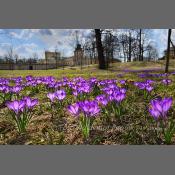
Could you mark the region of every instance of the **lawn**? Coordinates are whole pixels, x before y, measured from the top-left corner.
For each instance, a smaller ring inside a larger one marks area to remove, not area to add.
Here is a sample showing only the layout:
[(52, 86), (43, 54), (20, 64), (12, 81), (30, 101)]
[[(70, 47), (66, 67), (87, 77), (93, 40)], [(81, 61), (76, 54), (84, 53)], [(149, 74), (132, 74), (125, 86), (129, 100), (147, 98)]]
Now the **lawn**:
[(171, 61), (170, 74), (163, 74), (163, 62), (150, 62), (120, 63), (116, 63), (107, 70), (99, 70), (96, 65), (83, 67), (83, 70), (79, 67), (53, 70), (14, 70), (10, 71), (0, 70), (0, 144), (43, 144), (100, 144), (104, 145), (133, 144), (175, 144), (175, 108), (174, 103), (175, 95), (174, 91), (175, 87), (175, 75), (173, 71), (174, 61)]
[[(28, 75), (37, 76), (53, 76), (59, 78), (61, 78), (65, 76), (71, 78), (77, 76), (82, 76), (86, 78), (88, 78), (94, 76), (105, 78), (115, 77), (117, 71), (119, 73), (122, 71), (126, 69), (132, 70), (136, 70), (151, 69), (158, 68), (163, 69), (164, 67), (164, 63), (161, 61), (160, 61), (156, 63), (154, 62), (141, 62), (121, 63), (115, 63), (112, 65), (109, 66), (111, 67), (107, 70), (99, 70), (97, 65), (93, 65), (80, 68), (81, 67), (76, 67), (70, 68), (68, 67), (55, 69), (45, 70), (0, 70), (0, 77), (15, 77), (20, 76), (24, 77)], [(175, 63), (173, 59), (172, 66), (173, 67), (175, 67)]]

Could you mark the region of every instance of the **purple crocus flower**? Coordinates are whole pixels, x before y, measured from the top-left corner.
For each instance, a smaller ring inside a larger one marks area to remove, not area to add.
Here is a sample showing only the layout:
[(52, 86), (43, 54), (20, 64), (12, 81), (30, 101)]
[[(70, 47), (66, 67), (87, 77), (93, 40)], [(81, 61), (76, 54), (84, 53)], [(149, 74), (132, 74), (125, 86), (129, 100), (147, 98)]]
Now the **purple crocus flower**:
[(74, 116), (78, 116), (80, 111), (79, 112), (79, 107), (78, 103), (74, 103), (76, 104), (69, 105), (68, 108), (69, 113), (73, 115)]
[(97, 102), (95, 101), (86, 100), (82, 102), (79, 102), (80, 107), (82, 111), (86, 117), (92, 117), (98, 115), (100, 111), (100, 109)]
[(173, 101), (172, 98), (166, 98), (162, 99), (156, 99), (151, 101), (150, 104), (151, 104), (149, 110), (150, 114), (157, 120), (159, 118), (161, 118), (166, 119), (167, 115), (168, 112), (171, 106)]
[(145, 83), (150, 84), (152, 84), (156, 81), (150, 80), (149, 79), (145, 81), (147, 82)]
[(108, 104), (108, 100), (104, 94), (100, 95), (99, 94), (96, 98), (97, 102), (102, 105), (105, 106)]
[(125, 93), (117, 92), (115, 93), (114, 94), (114, 100), (115, 100), (120, 103), (122, 101), (123, 101), (126, 96), (126, 94)]
[(90, 78), (90, 80), (89, 80), (91, 85), (94, 85), (98, 83), (98, 82), (97, 78), (93, 77), (94, 78)]
[(134, 85), (136, 86), (141, 90), (145, 90), (149, 92), (153, 90), (154, 89), (152, 85), (154, 82), (155, 81), (150, 80), (146, 80), (146, 82), (135, 82)]
[(119, 102), (119, 103), (125, 99), (126, 95), (126, 89), (124, 88), (117, 88), (119, 89), (115, 89), (112, 93), (113, 94), (109, 94), (108, 97), (109, 101), (115, 101)]
[(7, 87), (8, 86), (3, 85), (1, 87), (0, 85), (0, 90), (1, 92), (5, 92)]
[(147, 87), (146, 85), (146, 90), (149, 92), (153, 90), (153, 87), (149, 85)]
[(56, 94), (54, 93), (48, 93), (47, 96), (51, 101), (52, 103), (56, 97)]
[(75, 90), (72, 92), (74, 96), (78, 96), (78, 92)]
[(24, 97), (23, 101), (24, 99), (25, 101), (26, 106), (29, 110), (30, 109), (37, 105), (38, 103), (38, 99), (32, 99), (29, 97)]
[(167, 85), (171, 84), (172, 80), (170, 79), (163, 79), (162, 82), (163, 84)]
[(57, 90), (55, 93), (57, 99), (59, 100), (63, 100), (66, 96), (66, 94), (64, 90)]
[(126, 80), (120, 80), (120, 84), (126, 84)]
[(6, 85), (2, 85), (4, 86), (0, 86), (0, 91), (4, 93), (9, 93), (11, 89), (10, 86)]
[(10, 110), (12, 110), (17, 114), (23, 111), (25, 107), (25, 101), (23, 100), (17, 101), (19, 100), (14, 100), (16, 101), (7, 102), (6, 105)]
[(117, 77), (121, 78), (122, 76), (123, 78), (123, 74), (117, 74)]
[(12, 90), (10, 90), (14, 93), (19, 93), (22, 89), (22, 87), (20, 86), (16, 86), (12, 87)]
[(118, 90), (122, 93), (126, 93), (126, 89), (124, 88), (122, 88)]

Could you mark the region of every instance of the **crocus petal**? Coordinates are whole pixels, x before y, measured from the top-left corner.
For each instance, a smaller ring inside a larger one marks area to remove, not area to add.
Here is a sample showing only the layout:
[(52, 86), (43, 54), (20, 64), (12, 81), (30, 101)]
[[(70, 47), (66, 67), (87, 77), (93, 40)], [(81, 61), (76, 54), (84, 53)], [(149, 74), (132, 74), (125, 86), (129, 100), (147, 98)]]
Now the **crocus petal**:
[(162, 112), (162, 107), (159, 100), (153, 100), (152, 103), (152, 107), (156, 109), (160, 112)]
[(153, 109), (149, 109), (150, 114), (157, 120), (160, 116), (160, 112)]
[(172, 104), (172, 98), (168, 98), (164, 99), (164, 100), (162, 104), (163, 111), (165, 112), (169, 110)]

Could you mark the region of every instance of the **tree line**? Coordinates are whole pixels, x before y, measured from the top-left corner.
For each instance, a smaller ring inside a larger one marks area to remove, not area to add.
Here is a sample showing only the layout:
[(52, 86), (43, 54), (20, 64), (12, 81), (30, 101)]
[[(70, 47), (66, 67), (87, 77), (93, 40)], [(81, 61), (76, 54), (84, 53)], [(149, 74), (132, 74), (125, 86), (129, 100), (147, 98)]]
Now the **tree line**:
[(97, 58), (98, 56), (99, 67), (100, 69), (104, 69), (108, 68), (109, 64), (109, 62), (113, 62), (116, 57), (124, 62), (139, 61), (146, 61), (157, 60), (159, 57), (158, 51), (156, 47), (155, 43), (150, 41), (150, 32), (152, 31), (145, 29), (125, 29), (121, 30), (111, 29), (94, 29), (89, 36), (90, 37), (87, 37), (84, 45), (84, 49), (87, 55), (92, 59)]

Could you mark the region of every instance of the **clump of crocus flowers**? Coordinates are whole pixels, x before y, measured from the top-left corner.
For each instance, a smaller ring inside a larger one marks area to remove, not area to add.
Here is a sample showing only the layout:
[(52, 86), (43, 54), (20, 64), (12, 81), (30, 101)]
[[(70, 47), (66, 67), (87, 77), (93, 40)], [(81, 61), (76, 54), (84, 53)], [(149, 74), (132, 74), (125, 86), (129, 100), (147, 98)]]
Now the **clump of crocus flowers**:
[(10, 101), (6, 102), (6, 105), (9, 110), (10, 110), (12, 117), (16, 124), (19, 132), (22, 133), (26, 131), (26, 127), (27, 127), (30, 121), (33, 116), (33, 109), (38, 103), (38, 99), (32, 99), (29, 97), (24, 97), (23, 99), (19, 100)]
[(172, 138), (175, 131), (175, 124), (172, 118), (168, 116), (168, 113), (172, 105), (173, 101), (171, 97), (169, 98), (162, 98), (151, 100), (150, 104), (149, 111), (152, 117), (155, 119), (157, 126), (160, 126), (162, 130), (165, 140), (166, 143), (169, 144), (171, 143)]
[(154, 118), (156, 120), (160, 119), (158, 118), (165, 119), (167, 118), (167, 114), (172, 104), (172, 98), (167, 98), (161, 99), (162, 98), (158, 99), (155, 99), (150, 102), (151, 106), (150, 104), (150, 108), (149, 111), (150, 113)]
[(144, 90), (148, 92), (151, 92), (153, 90), (153, 86), (151, 85), (155, 82), (151, 80), (147, 80), (144, 82), (136, 82), (133, 84), (141, 90)]
[(162, 82), (163, 84), (168, 85), (172, 83), (172, 80), (170, 79), (163, 79)]
[(58, 90), (52, 93), (53, 92), (50, 92), (48, 93), (47, 96), (49, 98), (50, 102), (50, 108), (52, 116), (52, 118), (55, 114), (55, 110), (57, 112), (60, 112), (63, 107), (64, 104), (63, 103), (64, 98), (65, 100), (66, 94), (65, 90)]
[(81, 129), (83, 137), (85, 140), (86, 142), (89, 137), (91, 127), (95, 118), (100, 112), (100, 108), (98, 104), (95, 100), (84, 100), (86, 101), (81, 101), (74, 104), (68, 106), (68, 112), (73, 116), (77, 117), (79, 120), (79, 125)]
[(153, 90), (154, 88), (153, 83), (154, 85), (154, 81), (152, 80), (147, 80), (143, 82), (134, 82), (134, 84), (138, 89), (137, 93), (142, 94), (145, 100), (148, 99), (149, 99), (150, 95), (150, 94)]
[(0, 87), (0, 98), (3, 103), (8, 100), (10, 100), (13, 98), (11, 97), (16, 97), (16, 98), (18, 97), (20, 92), (23, 88), (21, 85), (9, 86), (7, 82), (6, 84), (1, 84)]
[(109, 105), (108, 105), (106, 110), (109, 110), (107, 111), (109, 112), (105, 111), (106, 115), (108, 113), (114, 113), (115, 116), (120, 117), (122, 113), (123, 109), (122, 104), (123, 101), (126, 97), (126, 90), (125, 88), (121, 88), (119, 87), (115, 84), (111, 84), (102, 89), (106, 95), (107, 96), (107, 100)]
[(104, 119), (108, 121), (110, 120), (111, 112), (108, 106), (109, 102), (110, 102), (109, 99), (108, 97), (107, 99), (107, 95), (103, 94), (99, 94), (101, 95), (96, 96), (95, 100), (97, 101), (101, 109), (101, 112), (103, 115), (102, 119)]
[(51, 92), (47, 94), (47, 96), (50, 100), (52, 102), (56, 101), (54, 100), (62, 101), (66, 96), (66, 94), (64, 90), (58, 90), (55, 92), (51, 93)]

